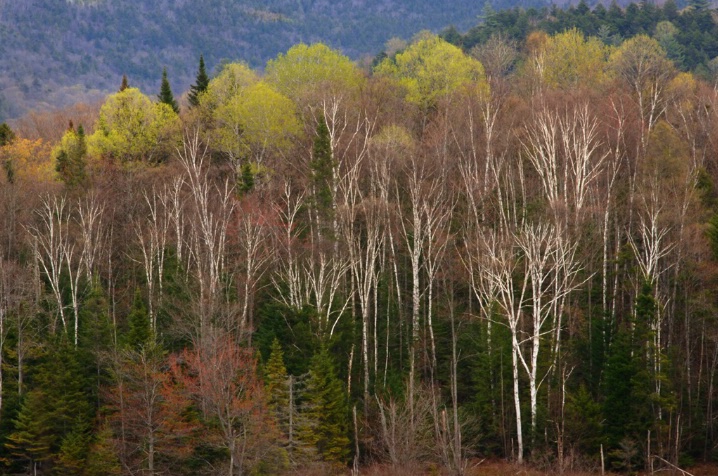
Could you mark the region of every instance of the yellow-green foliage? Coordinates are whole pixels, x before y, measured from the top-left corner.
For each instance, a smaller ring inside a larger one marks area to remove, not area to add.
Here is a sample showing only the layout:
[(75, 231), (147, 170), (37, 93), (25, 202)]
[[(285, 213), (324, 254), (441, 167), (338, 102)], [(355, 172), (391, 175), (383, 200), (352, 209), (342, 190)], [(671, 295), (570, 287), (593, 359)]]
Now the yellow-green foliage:
[(488, 86), (485, 78), (484, 69), (480, 62), (466, 55), (458, 48), (433, 35), (424, 35), (421, 39), (409, 46), (404, 52), (397, 54), (393, 60), (388, 58), (378, 65), (375, 74), (392, 77), (405, 87), (407, 92), (406, 99), (411, 102), (425, 108), (435, 105), (438, 99), (469, 86), (476, 87), (479, 92), (487, 90)]
[(267, 81), (274, 86), (282, 93), (294, 100), (304, 97), (309, 94), (315, 94), (319, 91), (344, 95), (357, 93), (365, 82), (365, 78), (360, 70), (349, 58), (321, 43), (311, 45), (301, 44), (296, 45), (289, 49), (286, 54), (279, 54), (277, 58), (268, 62), (266, 67)]
[(587, 38), (575, 28), (565, 32), (549, 37), (539, 53), (536, 64), (540, 69), (540, 73), (545, 83), (551, 87), (566, 89), (580, 87), (597, 87), (605, 81), (609, 48), (598, 39), (593, 37)]
[(609, 60), (611, 69), (632, 88), (637, 91), (642, 91), (646, 88), (653, 88), (666, 82), (673, 74), (675, 68), (672, 62), (668, 59), (665, 51), (656, 40), (645, 35), (638, 35), (626, 41), (612, 53)]
[(174, 144), (179, 128), (179, 118), (169, 105), (158, 103), (154, 103), (136, 88), (129, 88), (109, 96), (101, 108), (96, 130), (88, 139), (88, 148), (91, 155), (98, 157), (109, 157), (123, 161), (143, 160), (148, 161), (161, 160)]
[(259, 76), (247, 65), (243, 63), (230, 63), (225, 66), (217, 77), (213, 78), (209, 83), (207, 91), (201, 95), (200, 100), (202, 107), (211, 110), (215, 109), (226, 103), (243, 90), (255, 83), (259, 81)]
[(237, 89), (224, 103), (218, 104), (212, 115), (216, 128), (214, 132), (215, 145), (232, 159), (249, 158), (259, 162), (269, 153), (286, 151), (292, 146), (291, 139), (299, 134), (301, 130), (294, 103), (265, 82), (261, 81)]

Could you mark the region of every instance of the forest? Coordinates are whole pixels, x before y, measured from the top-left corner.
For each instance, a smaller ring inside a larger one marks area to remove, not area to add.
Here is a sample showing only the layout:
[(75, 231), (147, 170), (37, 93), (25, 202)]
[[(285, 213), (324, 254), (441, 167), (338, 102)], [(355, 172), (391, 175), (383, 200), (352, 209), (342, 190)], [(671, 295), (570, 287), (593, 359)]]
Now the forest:
[(200, 56), (191, 88), (175, 98), (166, 69), (158, 91), (143, 92), (125, 75), (101, 104), (79, 104), (56, 112), (36, 112), (0, 126), (0, 470), (6, 474), (69, 475), (479, 474), (485, 460), (502, 459), (524, 468), (562, 474), (605, 471), (620, 474), (686, 469), (718, 460), (718, 88), (708, 71), (677, 62), (659, 35), (594, 36), (570, 26), (554, 33), (536, 29), (519, 38), (495, 31), (472, 46), (423, 31), (408, 42), (392, 41), (368, 70), (323, 43), (297, 44), (267, 62), (261, 72), (242, 62), (229, 63), (213, 76)]

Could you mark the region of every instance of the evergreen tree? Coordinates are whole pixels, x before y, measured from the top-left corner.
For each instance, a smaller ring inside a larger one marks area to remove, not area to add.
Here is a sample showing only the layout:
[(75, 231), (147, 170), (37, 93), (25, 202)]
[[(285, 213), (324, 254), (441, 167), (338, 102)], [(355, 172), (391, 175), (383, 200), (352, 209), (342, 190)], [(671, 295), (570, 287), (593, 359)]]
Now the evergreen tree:
[(70, 121), (70, 126), (61, 141), (61, 143), (54, 152), (55, 158), (55, 170), (68, 188), (72, 189), (80, 187), (86, 184), (87, 179), (86, 170), (86, 163), (87, 148), (86, 137), (81, 124), (75, 132), (74, 127)]
[(7, 124), (3, 122), (0, 126), (0, 147), (4, 146), (10, 143), (15, 139), (15, 135), (11, 128)]
[(92, 414), (92, 407), (89, 402), (89, 391), (90, 385), (83, 372), (78, 352), (66, 342), (61, 342), (45, 355), (35, 374), (32, 388), (26, 395), (15, 423), (15, 430), (9, 437), (6, 445), (11, 454), (27, 461), (34, 467), (41, 465), (54, 466), (61, 475), (69, 467), (82, 467), (89, 443), (89, 431)]
[[(270, 356), (264, 369), (265, 390), (266, 390), (268, 408), (277, 415), (285, 412), (289, 405), (288, 376), (283, 357), (283, 352), (279, 341), (275, 338), (272, 343)], [(282, 419), (278, 417), (278, 422)]]
[(618, 331), (611, 346), (610, 354), (607, 360), (604, 381), (604, 403), (603, 408), (606, 432), (610, 445), (621, 448), (615, 451), (612, 464), (618, 468), (631, 469), (626, 467), (637, 463), (624, 454), (629, 452), (623, 448), (630, 439), (635, 443), (642, 443), (653, 420), (652, 405), (653, 396), (649, 357), (652, 353), (651, 344), (652, 339), (650, 325), (655, 315), (656, 305), (650, 284), (644, 283), (641, 292), (637, 297), (635, 308), (635, 318), (633, 322)]
[(241, 194), (244, 195), (248, 193), (253, 189), (254, 185), (254, 174), (252, 170), (252, 166), (250, 162), (246, 160), (240, 169), (240, 174), (238, 188)]
[(126, 339), (126, 344), (133, 349), (138, 349), (143, 347), (150, 343), (152, 335), (148, 312), (143, 299), (139, 288), (136, 288), (132, 309), (128, 317), (129, 329)]
[(124, 91), (130, 87), (128, 81), (128, 79), (126, 75), (123, 75), (121, 85), (119, 91), (120, 92)]
[(122, 474), (122, 468), (114, 445), (114, 441), (111, 428), (108, 424), (104, 424), (99, 430), (92, 445), (90, 447), (85, 466), (84, 474), (88, 476), (118, 476)]
[(329, 231), (329, 223), (331, 223), (333, 215), (333, 195), (334, 171), (335, 163), (332, 156), (331, 142), (329, 132), (325, 118), (321, 116), (318, 123), (313, 147), (312, 158), (310, 162), (310, 168), (312, 172), (313, 198), (319, 226)]
[(206, 72), (203, 55), (200, 55), (199, 66), (195, 84), (190, 86), (190, 91), (188, 97), (190, 107), (195, 107), (199, 105), (200, 99), (200, 95), (207, 90), (209, 83), (209, 77)]
[(264, 368), (265, 393), (268, 410), (276, 423), (280, 431), (280, 435), (275, 444), (268, 452), (256, 470), (257, 474), (273, 474), (284, 473), (289, 467), (289, 453), (293, 448), (294, 444), (293, 425), (296, 419), (293, 406), (294, 402), (290, 398), (290, 388), (292, 384), (285, 368), (282, 348), (276, 337), (272, 343), (270, 356)]
[(174, 97), (168, 80), (167, 73), (167, 69), (165, 68), (163, 69), (162, 78), (160, 92), (158, 95), (158, 99), (160, 103), (166, 104), (170, 106), (175, 113), (179, 113), (179, 107)]
[(349, 413), (343, 386), (336, 374), (333, 359), (326, 346), (322, 345), (318, 353), (314, 355), (311, 362), (305, 397), (304, 421), (299, 431), (299, 437), (306, 444), (313, 446), (322, 460), (342, 464), (347, 461), (350, 453), (350, 441), (348, 436), (349, 424)]

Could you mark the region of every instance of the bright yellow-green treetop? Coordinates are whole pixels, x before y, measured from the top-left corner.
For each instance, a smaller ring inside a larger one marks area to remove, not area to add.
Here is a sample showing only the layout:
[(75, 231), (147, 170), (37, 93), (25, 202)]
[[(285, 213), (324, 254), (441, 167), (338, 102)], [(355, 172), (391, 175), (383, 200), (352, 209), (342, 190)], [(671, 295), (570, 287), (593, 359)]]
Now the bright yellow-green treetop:
[(91, 156), (100, 157), (110, 157), (124, 162), (140, 160), (151, 162), (162, 160), (174, 145), (179, 129), (179, 118), (169, 105), (158, 103), (154, 103), (136, 88), (129, 88), (109, 96), (101, 108), (95, 133), (88, 138), (88, 149)]
[(592, 37), (587, 38), (575, 28), (565, 32), (549, 37), (543, 46), (537, 51), (534, 64), (545, 84), (551, 87), (565, 89), (572, 89), (580, 86), (590, 88), (599, 86), (606, 79), (607, 59), (610, 50), (599, 39)]
[(457, 47), (448, 43), (434, 35), (423, 35), (419, 40), (411, 45), (403, 52), (396, 55), (394, 59), (386, 58), (375, 70), (375, 74), (388, 76), (398, 80), (407, 90), (406, 100), (425, 108), (433, 107), (439, 99), (467, 87), (476, 87), (480, 92), (488, 89), (483, 67), (480, 62), (466, 55)]
[(223, 103), (218, 105), (212, 114), (215, 126), (213, 135), (216, 147), (226, 153), (231, 160), (250, 159), (259, 164), (269, 154), (286, 151), (291, 145), (291, 138), (299, 134), (301, 130), (301, 125), (297, 117), (296, 107), (290, 99), (278, 92), (263, 80), (239, 89)]
[(218, 75), (210, 81), (206, 92), (202, 93), (200, 97), (200, 103), (202, 107), (211, 110), (218, 108), (229, 101), (243, 90), (259, 81), (260, 79), (257, 73), (244, 63), (231, 63), (226, 65)]
[(363, 73), (349, 58), (321, 43), (311, 45), (301, 44), (296, 45), (289, 49), (286, 54), (279, 54), (277, 58), (269, 61), (266, 67), (266, 80), (279, 91), (295, 101), (320, 91), (325, 94), (338, 95), (354, 94), (359, 91), (365, 80)]

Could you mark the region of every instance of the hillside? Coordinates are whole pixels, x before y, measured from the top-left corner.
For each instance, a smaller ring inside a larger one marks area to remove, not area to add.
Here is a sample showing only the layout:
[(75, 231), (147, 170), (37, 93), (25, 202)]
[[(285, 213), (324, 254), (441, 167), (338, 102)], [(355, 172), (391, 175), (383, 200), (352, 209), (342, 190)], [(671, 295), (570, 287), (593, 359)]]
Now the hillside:
[(255, 67), (262, 67), (266, 61), (297, 43), (322, 41), (356, 59), (366, 54), (374, 55), (389, 38), (396, 36), (408, 39), (422, 29), (438, 30), (452, 23), (464, 31), (475, 24), (483, 6), (481, 1), (419, 0), (342, 0), (331, 2), (324, 0), (205, 0), (198, 2), (183, 0), (128, 0), (124, 1), (86, 0), (82, 1), (32, 0), (16, 1), (0, 0), (0, 121), (17, 116), (29, 108), (41, 108), (46, 105), (61, 106), (100, 98), (107, 92), (116, 89), (122, 74), (127, 74), (131, 83), (147, 91), (156, 91), (159, 87), (161, 70), (165, 65), (175, 91), (185, 91), (196, 72), (197, 59), (202, 52), (211, 71), (222, 61), (244, 61)]

